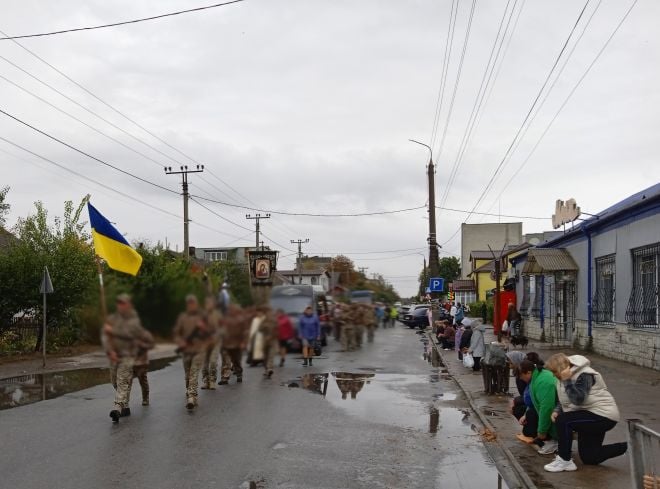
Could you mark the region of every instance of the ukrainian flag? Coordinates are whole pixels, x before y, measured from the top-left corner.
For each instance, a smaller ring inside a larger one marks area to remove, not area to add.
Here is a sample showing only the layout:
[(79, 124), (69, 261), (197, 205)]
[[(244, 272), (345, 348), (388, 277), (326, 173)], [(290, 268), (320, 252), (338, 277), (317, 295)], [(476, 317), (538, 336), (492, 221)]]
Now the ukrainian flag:
[(142, 256), (130, 246), (126, 240), (116, 228), (88, 202), (88, 207), (94, 247), (97, 255), (106, 261), (110, 268), (119, 271), (136, 276), (139, 270), (142, 262)]

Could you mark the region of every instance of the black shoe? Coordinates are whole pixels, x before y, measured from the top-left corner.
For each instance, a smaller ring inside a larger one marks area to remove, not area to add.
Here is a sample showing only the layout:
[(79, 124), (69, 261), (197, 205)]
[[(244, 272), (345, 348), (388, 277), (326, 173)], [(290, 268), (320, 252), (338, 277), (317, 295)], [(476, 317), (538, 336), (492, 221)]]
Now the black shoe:
[(194, 399), (192, 398), (188, 398), (187, 401), (186, 405), (186, 409), (190, 411), (194, 409), (196, 404)]
[(243, 380), (242, 376), (238, 376), (237, 379), (237, 383), (242, 383), (243, 381)]
[(272, 371), (274, 370), (269, 370), (266, 375), (267, 380), (268, 379), (271, 379), (274, 372)]
[(309, 366), (313, 366), (313, 362), (311, 358), (309, 360)]
[(302, 365), (304, 367), (308, 366), (308, 360), (306, 359), (304, 359), (304, 361)]
[(122, 408), (121, 413), (120, 412), (121, 417), (129, 417), (131, 414), (130, 408), (126, 407), (127, 408)]
[(218, 382), (218, 385), (228, 385), (229, 382), (226, 380), (222, 380)]
[(112, 419), (113, 423), (118, 423), (121, 416), (121, 414), (119, 410), (112, 410), (109, 415)]

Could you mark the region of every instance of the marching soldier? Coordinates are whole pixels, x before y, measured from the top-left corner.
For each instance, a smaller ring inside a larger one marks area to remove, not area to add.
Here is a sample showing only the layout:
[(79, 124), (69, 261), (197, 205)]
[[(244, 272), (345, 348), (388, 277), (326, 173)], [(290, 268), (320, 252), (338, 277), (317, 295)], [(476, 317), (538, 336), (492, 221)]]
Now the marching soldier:
[(206, 389), (215, 390), (218, 374), (218, 361), (220, 353), (221, 331), (221, 326), (222, 314), (212, 297), (207, 297), (206, 304), (207, 322), (209, 330), (209, 341), (204, 352), (204, 357), (202, 371), (202, 384), (201, 389)]
[(177, 351), (182, 353), (186, 384), (186, 408), (191, 411), (197, 406), (199, 373), (202, 368), (205, 353), (210, 337), (209, 329), (206, 315), (200, 309), (197, 297), (190, 293), (186, 298), (186, 310), (179, 315), (173, 331), (173, 339), (178, 346)]
[[(138, 350), (133, 369), (133, 379), (137, 378), (141, 389), (142, 399), (142, 406), (149, 406), (150, 402), (149, 397), (150, 391), (148, 379), (149, 362), (148, 355), (148, 351), (154, 347), (154, 342), (152, 334), (145, 330), (145, 335), (138, 340)], [(130, 399), (130, 388), (128, 393)]]
[(372, 343), (374, 339), (374, 334), (376, 326), (376, 317), (374, 308), (377, 306), (367, 304), (362, 305), (362, 314), (363, 322), (365, 326), (367, 333), (367, 342)]
[(356, 348), (361, 350), (363, 341), (365, 328), (365, 317), (364, 317), (362, 305), (358, 303), (351, 304), (351, 321), (354, 326), (354, 332)]
[(341, 328), (340, 331), (340, 335), (342, 347), (342, 351), (353, 351), (357, 348), (355, 342), (356, 338), (354, 322), (354, 310), (352, 306), (348, 305), (341, 305), (341, 312), (337, 320)]
[(137, 313), (134, 309), (129, 294), (120, 294), (116, 300), (116, 312), (107, 318), (102, 330), (102, 341), (111, 364), (110, 370), (111, 376), (111, 382), (116, 391), (113, 409), (109, 412), (113, 422), (117, 423), (122, 416), (130, 416), (129, 398), (133, 375), (133, 371), (140, 342), (147, 345), (154, 340), (142, 326)]
[(261, 323), (259, 327), (259, 331), (263, 335), (264, 349), (264, 377), (270, 379), (274, 372), (274, 359), (279, 348), (278, 333), (279, 327), (277, 317), (270, 308), (263, 306), (257, 308), (257, 317), (261, 317)]
[(241, 310), (241, 308), (231, 303), (228, 308), (228, 313), (223, 319), (224, 330), (221, 353), (222, 358), (221, 379), (218, 385), (227, 385), (231, 376), (232, 372), (236, 375), (238, 383), (242, 383), (243, 378), (242, 357), (248, 341), (249, 335), (249, 323), (250, 315)]

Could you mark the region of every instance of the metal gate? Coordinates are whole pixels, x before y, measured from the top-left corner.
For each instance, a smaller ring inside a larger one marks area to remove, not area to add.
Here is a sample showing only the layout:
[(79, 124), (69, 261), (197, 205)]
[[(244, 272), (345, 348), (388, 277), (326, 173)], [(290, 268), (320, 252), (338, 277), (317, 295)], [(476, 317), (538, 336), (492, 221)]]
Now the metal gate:
[(575, 327), (575, 309), (576, 305), (575, 282), (571, 281), (556, 280), (549, 283), (546, 294), (548, 298), (549, 323), (549, 341), (562, 344), (571, 344)]

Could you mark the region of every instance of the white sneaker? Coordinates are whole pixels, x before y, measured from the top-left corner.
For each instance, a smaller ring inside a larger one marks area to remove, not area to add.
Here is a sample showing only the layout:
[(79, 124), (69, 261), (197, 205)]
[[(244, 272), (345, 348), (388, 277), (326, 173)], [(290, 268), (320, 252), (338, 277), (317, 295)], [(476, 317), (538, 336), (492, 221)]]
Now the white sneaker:
[(538, 448), (538, 453), (542, 455), (550, 455), (555, 453), (555, 452), (558, 448), (558, 442), (554, 440), (548, 440), (550, 441), (545, 441), (543, 447)]
[(558, 454), (554, 460), (554, 461), (544, 466), (544, 469), (549, 472), (577, 471), (577, 467), (572, 460), (566, 461), (562, 459)]

